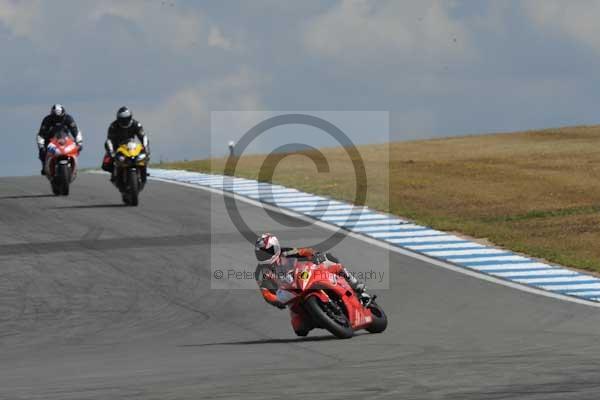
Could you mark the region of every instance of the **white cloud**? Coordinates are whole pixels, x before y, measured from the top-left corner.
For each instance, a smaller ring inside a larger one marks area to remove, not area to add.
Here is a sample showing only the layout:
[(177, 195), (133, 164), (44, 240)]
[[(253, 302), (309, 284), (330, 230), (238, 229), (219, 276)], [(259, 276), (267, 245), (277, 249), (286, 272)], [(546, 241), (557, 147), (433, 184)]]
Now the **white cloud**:
[(597, 51), (600, 51), (600, 2), (593, 0), (573, 0), (569, 1), (555, 0), (530, 0), (523, 4), (527, 14), (537, 27), (568, 35), (568, 36), (589, 46)]
[(202, 38), (206, 36), (203, 16), (198, 12), (171, 7), (166, 7), (160, 3), (125, 2), (117, 0), (98, 2), (92, 14), (93, 19), (98, 19), (107, 16), (116, 16), (129, 20), (142, 30), (151, 43), (182, 49), (186, 49), (203, 42)]
[[(172, 94), (159, 103), (141, 110), (136, 114), (148, 129), (152, 140), (163, 153), (168, 154), (172, 157), (179, 152), (182, 157), (198, 156), (206, 156), (210, 151), (210, 125), (211, 111), (222, 110), (257, 110), (263, 108), (257, 86), (261, 79), (247, 68), (243, 66), (238, 72), (210, 82), (191, 85)], [(221, 138), (225, 144), (229, 138)]]
[(14, 36), (26, 38), (38, 44), (52, 48), (60, 47), (66, 39), (70, 40), (81, 32), (88, 31), (100, 20), (105, 17), (118, 17), (130, 23), (132, 29), (141, 32), (149, 44), (177, 49), (185, 49), (205, 43), (208, 32), (203, 15), (200, 11), (166, 6), (158, 2), (142, 2), (107, 0), (101, 2), (73, 1), (62, 2), (58, 1), (48, 2), (37, 0), (26, 1), (0, 0), (0, 22), (7, 27)]
[(32, 35), (34, 28), (39, 25), (42, 21), (40, 10), (42, 1), (36, 0), (25, 2), (17, 2), (13, 0), (0, 0), (0, 22), (4, 25), (17, 37), (27, 37)]
[(345, 62), (360, 63), (387, 62), (400, 63), (421, 63), (429, 61), (440, 61), (450, 58), (465, 57), (470, 50), (468, 33), (463, 25), (449, 16), (450, 3), (436, 0), (412, 2), (354, 0), (344, 0), (309, 22), (304, 30), (304, 43), (308, 50), (314, 53), (343, 59)]
[(208, 46), (213, 47), (220, 48), (225, 50), (229, 50), (233, 47), (233, 43), (229, 38), (225, 37), (219, 28), (215, 26), (212, 26), (209, 33), (208, 38)]
[(510, 22), (511, 15), (510, 14), (515, 5), (508, 1), (491, 1), (485, 3), (485, 7), (482, 13), (470, 16), (467, 23), (471, 31), (478, 30), (481, 32), (492, 32), (497, 35), (505, 35), (509, 34), (512, 26)]

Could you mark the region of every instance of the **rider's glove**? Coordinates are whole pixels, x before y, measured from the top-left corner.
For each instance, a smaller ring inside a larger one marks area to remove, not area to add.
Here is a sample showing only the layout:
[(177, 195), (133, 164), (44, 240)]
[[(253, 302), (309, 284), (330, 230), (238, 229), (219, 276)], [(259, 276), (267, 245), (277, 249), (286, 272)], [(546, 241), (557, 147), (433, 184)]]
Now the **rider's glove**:
[(82, 143), (78, 144), (78, 153), (81, 153), (83, 149), (83, 145), (81, 144)]
[(286, 307), (287, 306), (283, 303), (279, 301), (274, 301), (276, 302), (270, 303), (274, 306), (280, 309), (285, 309)]
[(318, 252), (313, 254), (313, 263), (316, 264), (320, 264), (326, 261), (327, 261), (326, 255), (322, 253)]

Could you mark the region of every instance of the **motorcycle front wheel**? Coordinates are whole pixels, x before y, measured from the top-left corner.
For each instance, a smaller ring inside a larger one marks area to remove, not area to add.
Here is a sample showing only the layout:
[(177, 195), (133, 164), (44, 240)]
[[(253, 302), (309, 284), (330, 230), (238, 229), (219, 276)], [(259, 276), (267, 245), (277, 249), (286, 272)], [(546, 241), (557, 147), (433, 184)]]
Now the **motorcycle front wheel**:
[(68, 196), (70, 187), (70, 170), (68, 164), (59, 164), (57, 167), (56, 176), (55, 181), (56, 179), (56, 184), (58, 191), (57, 189), (59, 195)]
[(311, 296), (306, 300), (305, 304), (307, 311), (311, 316), (315, 325), (328, 331), (338, 338), (343, 339), (351, 338), (354, 332), (347, 316), (340, 307), (331, 303), (322, 303), (320, 299), (315, 296)]
[(51, 185), (53, 194), (57, 196), (59, 196), (61, 193), (59, 186), (53, 181), (51, 181)]
[(371, 312), (373, 319), (372, 323), (365, 329), (371, 333), (380, 333), (384, 331), (387, 327), (388, 322), (387, 317), (382, 308), (377, 304), (373, 301), (368, 307)]
[(134, 206), (138, 206), (139, 202), (139, 183), (138, 172), (135, 168), (128, 171), (129, 201), (129, 205)]

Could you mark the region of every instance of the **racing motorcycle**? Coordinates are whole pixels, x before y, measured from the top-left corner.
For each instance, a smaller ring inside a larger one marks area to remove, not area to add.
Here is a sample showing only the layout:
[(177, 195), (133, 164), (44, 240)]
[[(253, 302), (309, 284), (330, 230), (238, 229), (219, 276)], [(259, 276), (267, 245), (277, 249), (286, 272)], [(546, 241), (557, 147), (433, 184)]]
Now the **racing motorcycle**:
[(54, 195), (61, 195), (65, 196), (69, 195), (70, 189), (70, 184), (76, 179), (77, 173), (78, 157), (80, 148), (66, 131), (65, 129), (58, 129), (54, 135), (49, 141), (46, 152), (45, 166), (44, 167), (46, 176), (50, 182)]
[(278, 289), (286, 292), (282, 297), (288, 298), (284, 303), (289, 307), (294, 329), (299, 336), (305, 336), (309, 331), (298, 331), (297, 326), (312, 326), (325, 329), (338, 338), (342, 339), (352, 337), (355, 331), (364, 329), (372, 333), (381, 333), (387, 328), (387, 317), (382, 308), (375, 302), (376, 296), (373, 296), (364, 303), (350, 286), (345, 278), (329, 271), (325, 264), (315, 264), (309, 261), (299, 261), (289, 275), (288, 284)]
[(147, 174), (146, 169), (149, 159), (143, 146), (132, 138), (131, 140), (119, 146), (116, 152), (114, 160), (114, 170), (115, 178), (113, 182), (120, 192), (124, 203), (131, 206), (137, 206), (139, 202), (139, 194), (145, 186)]

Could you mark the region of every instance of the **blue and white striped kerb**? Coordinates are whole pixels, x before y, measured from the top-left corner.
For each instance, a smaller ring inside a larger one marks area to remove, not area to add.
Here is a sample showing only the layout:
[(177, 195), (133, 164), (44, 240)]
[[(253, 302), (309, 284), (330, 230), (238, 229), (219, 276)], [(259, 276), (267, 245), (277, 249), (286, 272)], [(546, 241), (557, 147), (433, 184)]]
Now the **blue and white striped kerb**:
[(262, 183), (252, 180), (177, 170), (150, 169), (150, 173), (152, 177), (219, 189), (293, 211), (348, 230), (418, 253), (445, 261), (470, 270), (549, 291), (593, 301), (600, 302), (600, 279), (593, 276), (570, 270), (560, 266), (547, 264), (506, 250), (481, 244), (447, 233), (411, 223), (398, 217), (364, 208), (357, 208), (351, 204), (277, 185)]

